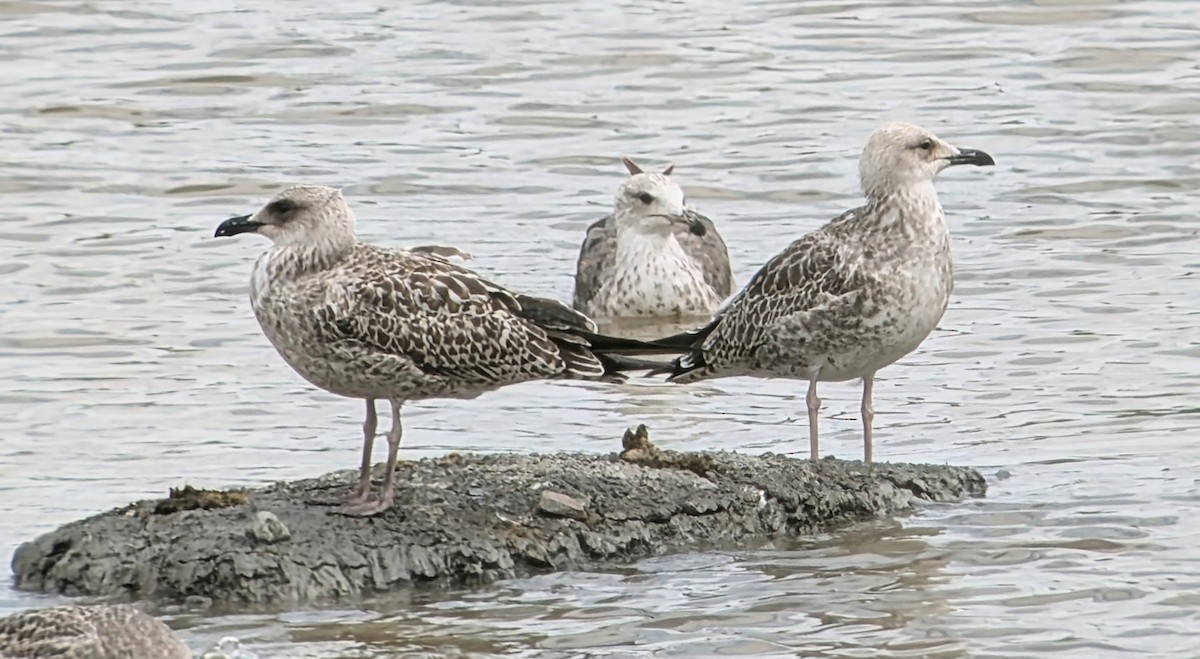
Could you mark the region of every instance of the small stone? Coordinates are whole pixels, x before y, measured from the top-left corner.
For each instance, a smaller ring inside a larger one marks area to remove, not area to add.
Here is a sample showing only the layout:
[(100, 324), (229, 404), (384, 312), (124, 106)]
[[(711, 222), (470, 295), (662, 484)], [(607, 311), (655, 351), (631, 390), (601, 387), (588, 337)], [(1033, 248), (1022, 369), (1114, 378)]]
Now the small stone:
[(268, 511), (260, 511), (256, 514), (248, 534), (254, 539), (263, 543), (270, 544), (290, 539), (290, 531), (274, 514)]
[(541, 493), (537, 508), (542, 513), (550, 516), (570, 518), (582, 521), (587, 517), (586, 509), (583, 503), (574, 498), (559, 492), (546, 490)]
[(209, 597), (194, 595), (190, 595), (184, 598), (183, 606), (188, 609), (195, 611), (200, 610), (207, 610), (213, 606), (213, 600)]

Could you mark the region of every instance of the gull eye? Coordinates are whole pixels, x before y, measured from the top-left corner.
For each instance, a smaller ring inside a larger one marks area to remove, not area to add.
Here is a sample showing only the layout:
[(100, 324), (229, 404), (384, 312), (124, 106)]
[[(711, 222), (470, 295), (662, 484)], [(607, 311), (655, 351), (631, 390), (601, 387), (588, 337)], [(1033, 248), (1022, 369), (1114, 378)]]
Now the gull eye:
[(279, 199), (268, 204), (267, 209), (272, 215), (278, 216), (290, 213), (297, 208), (297, 204), (289, 199)]
[(928, 151), (932, 148), (933, 144), (930, 139), (925, 139), (918, 145), (920, 149)]
[(642, 192), (637, 195), (638, 199), (644, 204), (648, 205), (654, 202), (655, 199), (654, 196), (647, 192)]

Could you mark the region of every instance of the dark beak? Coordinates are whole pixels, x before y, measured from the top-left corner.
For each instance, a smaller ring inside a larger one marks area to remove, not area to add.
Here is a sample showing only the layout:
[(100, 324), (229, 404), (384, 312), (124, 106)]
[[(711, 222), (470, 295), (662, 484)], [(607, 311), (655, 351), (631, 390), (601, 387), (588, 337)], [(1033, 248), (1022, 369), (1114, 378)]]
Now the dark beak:
[(244, 233), (254, 232), (263, 225), (263, 223), (249, 220), (253, 215), (244, 215), (231, 218), (221, 223), (217, 228), (213, 237), (219, 237), (232, 236)]
[(995, 162), (990, 154), (976, 149), (959, 149), (959, 153), (947, 159), (950, 166), (968, 164), (978, 166), (994, 166)]
[(685, 211), (681, 214), (656, 214), (655, 217), (661, 217), (667, 219), (673, 223), (682, 224), (687, 226), (690, 233), (699, 236), (703, 236), (708, 232), (695, 212)]
[(692, 234), (701, 237), (707, 235), (707, 227), (704, 223), (704, 217), (693, 210), (685, 209), (681, 215), (674, 218), (676, 221), (687, 225), (688, 231)]

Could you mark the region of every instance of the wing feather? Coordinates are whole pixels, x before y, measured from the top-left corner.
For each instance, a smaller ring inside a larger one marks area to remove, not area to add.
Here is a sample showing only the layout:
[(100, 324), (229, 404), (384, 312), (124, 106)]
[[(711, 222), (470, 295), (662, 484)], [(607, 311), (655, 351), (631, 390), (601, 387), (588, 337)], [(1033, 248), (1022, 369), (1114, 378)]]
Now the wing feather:
[[(330, 339), (356, 343), (383, 357), (405, 357), (426, 374), (456, 380), (465, 385), (484, 386), (576, 374), (567, 370), (569, 364), (580, 370), (579, 348), (564, 345), (561, 337), (524, 316), (518, 296), (467, 269), (435, 256), (360, 246), (361, 257), (346, 276), (337, 278), (342, 289), (328, 291), (318, 314), (334, 321), (327, 324), (335, 334)], [(582, 368), (587, 373), (604, 370), (597, 359), (591, 355), (592, 369)]]
[(613, 268), (615, 263), (616, 233), (613, 218), (611, 214), (593, 223), (588, 227), (577, 259), (573, 305), (574, 309), (587, 313), (602, 284), (603, 273)]
[(824, 227), (794, 241), (760, 268), (738, 294), (728, 302), (708, 326), (697, 332), (693, 352), (677, 360), (673, 377), (685, 381), (694, 370), (697, 376), (745, 364), (754, 359), (759, 350), (774, 339), (781, 323), (814, 322), (830, 307), (853, 302), (859, 297), (855, 294), (867, 285), (867, 276), (857, 268), (847, 267), (844, 241), (831, 229), (852, 221), (859, 209), (855, 209), (837, 218)]

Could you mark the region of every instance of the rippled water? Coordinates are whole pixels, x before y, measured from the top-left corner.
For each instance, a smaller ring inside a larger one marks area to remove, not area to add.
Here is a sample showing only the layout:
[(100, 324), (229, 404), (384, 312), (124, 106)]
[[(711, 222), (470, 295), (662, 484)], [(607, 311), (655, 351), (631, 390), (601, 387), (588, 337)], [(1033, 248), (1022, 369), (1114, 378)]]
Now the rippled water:
[[(357, 465), (359, 405), (312, 390), (280, 361), (260, 335), (243, 294), (259, 240), (211, 240), (213, 227), (226, 216), (253, 211), (281, 184), (306, 181), (345, 186), (366, 239), (388, 244), (453, 243), (473, 253), (475, 268), (521, 290), (569, 299), (574, 258), (585, 225), (605, 213), (627, 153), (651, 166), (677, 162), (677, 179), (728, 240), (740, 282), (787, 242), (857, 202), (855, 158), (871, 128), (890, 118), (918, 121), (955, 143), (992, 152), (998, 168), (950, 170), (938, 183), (953, 232), (960, 284), (940, 329), (912, 356), (881, 374), (876, 389), (878, 459), (972, 464), (993, 477), (989, 497), (784, 546), (660, 558), (606, 574), (563, 573), (464, 592), (404, 596), (355, 610), (216, 617), (183, 612), (169, 619), (197, 649), (231, 633), (261, 657), (387, 657), (413, 651), (463, 655), (712, 654), (849, 657), (1195, 656), (1200, 634), (1200, 504), (1195, 426), (1200, 417), (1196, 213), (1200, 199), (1200, 3), (1089, 0), (878, 2), (435, 2), (431, 3), (9, 0), (0, 4), (0, 542), (4, 552), (56, 525), (178, 485), (254, 485)], [(723, 380), (681, 389), (646, 381), (612, 389), (588, 384), (525, 384), (471, 401), (410, 405), (405, 450), (411, 458), (455, 451), (612, 450), (623, 427), (646, 421), (661, 446), (805, 452), (803, 386), (780, 381)], [(856, 385), (826, 386), (825, 450), (850, 458), (861, 450)], [(0, 589), (0, 612), (53, 601)]]

